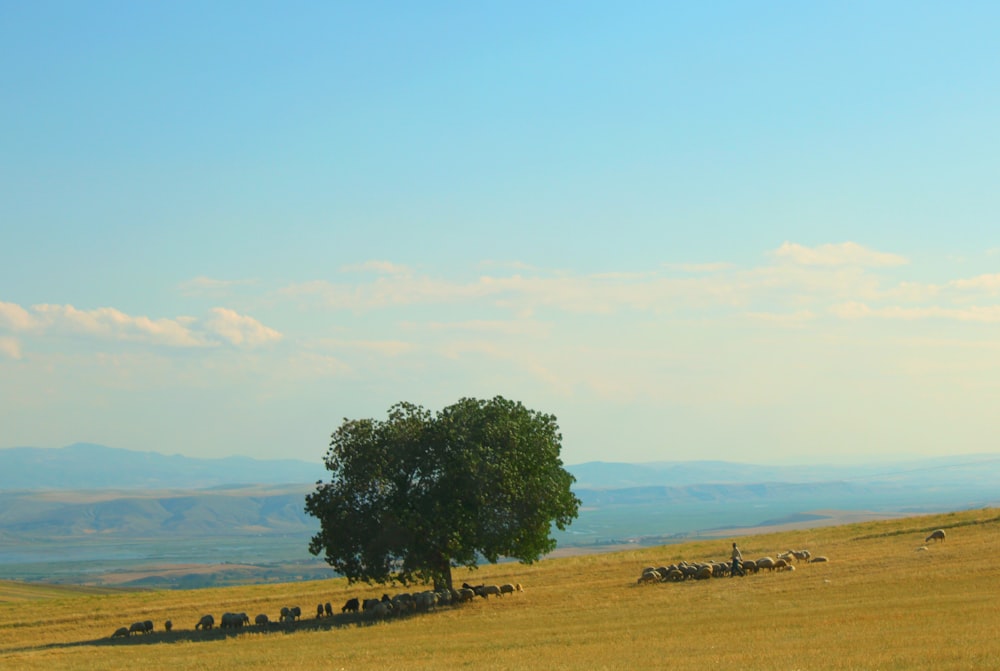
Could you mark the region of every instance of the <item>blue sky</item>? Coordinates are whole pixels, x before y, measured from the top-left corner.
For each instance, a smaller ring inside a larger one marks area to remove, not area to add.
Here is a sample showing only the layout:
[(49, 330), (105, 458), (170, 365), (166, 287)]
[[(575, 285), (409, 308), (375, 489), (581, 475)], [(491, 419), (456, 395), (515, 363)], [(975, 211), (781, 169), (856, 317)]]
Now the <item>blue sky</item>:
[(465, 397), (507, 396), (560, 419), (566, 463), (711, 458), (764, 463), (850, 462), (993, 451), (1000, 426), (1000, 330), (1000, 50), (994, 38), (1000, 7), (988, 2), (772, 3), (258, 3), (0, 2), (0, 179), (0, 446), (56, 447), (79, 441), (176, 454), (319, 460), (343, 418), (379, 417), (403, 399), (436, 410)]

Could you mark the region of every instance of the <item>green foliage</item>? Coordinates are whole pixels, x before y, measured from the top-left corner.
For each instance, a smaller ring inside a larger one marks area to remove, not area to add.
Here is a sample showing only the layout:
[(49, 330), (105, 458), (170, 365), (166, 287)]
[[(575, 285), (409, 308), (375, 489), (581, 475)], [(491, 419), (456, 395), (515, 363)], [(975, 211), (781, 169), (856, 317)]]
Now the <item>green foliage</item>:
[(321, 531), (311, 539), (310, 552), (324, 555), (327, 563), (350, 580), (381, 583), (430, 581), (451, 585), (451, 567), (474, 567), (480, 557), (493, 563), (506, 556), (531, 564), (556, 547), (550, 532), (553, 524), (562, 531), (576, 517), (580, 502), (570, 489), (574, 479), (560, 460), (561, 438), (555, 417), (530, 410), (519, 403), (499, 397), (490, 400), (462, 399), (433, 416), (427, 409), (404, 402), (390, 408), (387, 420), (346, 420), (334, 433), (324, 462), (332, 478), (306, 497), (306, 511), (320, 520)]

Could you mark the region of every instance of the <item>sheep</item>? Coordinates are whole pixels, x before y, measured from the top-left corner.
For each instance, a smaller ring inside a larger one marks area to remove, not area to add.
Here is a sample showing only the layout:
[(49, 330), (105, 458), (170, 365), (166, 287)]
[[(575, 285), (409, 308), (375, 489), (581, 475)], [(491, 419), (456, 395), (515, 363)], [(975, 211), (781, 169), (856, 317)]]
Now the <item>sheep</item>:
[(437, 603), (437, 595), (432, 591), (424, 591), (414, 595), (416, 609), (422, 611), (427, 611), (434, 607)]
[(700, 580), (709, 579), (713, 576), (713, 570), (711, 566), (706, 565), (699, 568), (694, 577), (696, 580)]
[(775, 561), (772, 557), (764, 557), (756, 560), (757, 570), (766, 569), (770, 571), (774, 571)]
[(332, 606), (330, 602), (326, 602), (324, 605), (324, 611), (326, 616), (328, 617), (332, 617), (333, 615), (333, 611)]
[(370, 608), (366, 609), (366, 614), (373, 618), (385, 618), (390, 612), (390, 607), (389, 603), (378, 600), (371, 600), (375, 602)]
[(133, 634), (143, 634), (147, 633), (145, 622), (133, 622), (129, 628), (129, 637)]
[(500, 588), (496, 585), (483, 585), (477, 592), (478, 595), (487, 600), (490, 595), (501, 596)]
[(262, 627), (269, 625), (269, 619), (267, 615), (262, 613), (255, 616), (255, 624)]
[(172, 621), (168, 619), (168, 620), (165, 621), (164, 626), (165, 630), (169, 633), (172, 629)]
[(773, 570), (781, 571), (787, 568), (789, 564), (787, 560), (782, 558), (780, 558), (776, 560), (775, 559), (772, 569)]
[(510, 594), (515, 593), (516, 589), (514, 584), (507, 583), (500, 585), (501, 596), (505, 594)]
[(241, 628), (245, 625), (249, 625), (249, 616), (245, 613), (230, 613), (228, 612), (221, 615), (220, 628)]
[(198, 629), (207, 630), (212, 629), (215, 623), (214, 617), (210, 614), (203, 616), (196, 625), (195, 628), (197, 631)]
[(129, 627), (124, 627), (124, 626), (117, 629), (109, 638), (124, 637), (128, 637), (130, 632)]
[(298, 620), (301, 616), (301, 610), (298, 606), (290, 607), (290, 612), (293, 617), (293, 620)]
[(475, 591), (470, 588), (463, 588), (458, 590), (459, 596), (459, 602), (463, 603), (468, 602), (473, 600), (475, 595)]
[(679, 582), (683, 581), (685, 576), (683, 572), (677, 568), (670, 568), (667, 572), (663, 578), (663, 581), (672, 582)]
[(938, 529), (933, 531), (930, 535), (925, 538), (925, 544), (931, 540), (938, 541), (945, 541), (945, 531), (942, 529)]
[(316, 609), (316, 618), (318, 619), (322, 619), (324, 612), (323, 603), (318, 603)]
[(355, 598), (348, 599), (344, 606), (342, 608), (342, 613), (350, 612), (357, 613), (360, 607), (359, 599), (355, 597)]
[(807, 550), (791, 550), (792, 554), (796, 561), (804, 561), (808, 562), (812, 554)]
[(661, 580), (661, 575), (654, 569), (645, 569), (639, 578), (636, 584), (642, 584), (658, 582)]

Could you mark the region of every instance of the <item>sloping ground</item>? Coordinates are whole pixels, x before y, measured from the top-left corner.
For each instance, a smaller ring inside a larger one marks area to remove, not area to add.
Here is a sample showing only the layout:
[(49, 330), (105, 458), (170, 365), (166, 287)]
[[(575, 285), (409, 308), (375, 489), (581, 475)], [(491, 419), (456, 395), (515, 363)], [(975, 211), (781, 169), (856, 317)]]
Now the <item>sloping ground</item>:
[[(344, 580), (213, 589), (92, 596), (76, 595), (47, 602), (43, 609), (0, 603), (0, 668), (36, 671), (59, 669), (205, 669), (250, 671), (280, 668), (435, 671), (445, 668), (579, 670), (670, 669), (674, 671), (796, 669), (910, 671), (963, 671), (1000, 669), (1000, 609), (996, 608), (996, 586), (1000, 577), (1000, 509), (977, 510), (736, 537), (747, 559), (773, 555), (793, 547), (828, 557), (825, 563), (795, 563), (795, 570), (676, 583), (637, 584), (643, 567), (685, 561), (724, 560), (728, 556), (729, 538), (539, 561), (531, 566), (511, 563), (455, 572), (456, 583), (522, 583), (524, 591), (416, 614), (379, 618), (339, 611), (348, 598), (376, 598), (414, 587), (350, 585)], [(299, 605), (305, 617), (298, 622), (240, 629), (195, 630), (204, 613), (246, 612), (252, 622), (258, 612), (276, 620), (281, 607)], [(152, 634), (110, 638), (117, 628), (146, 620), (156, 623)], [(333, 603), (333, 617), (315, 618), (316, 604)], [(945, 541), (925, 540), (937, 527), (945, 531)], [(175, 624), (169, 633), (162, 626), (168, 618)]]
[(14, 581), (0, 580), (0, 604), (26, 602), (53, 599), (62, 599), (80, 596), (84, 596), (122, 593), (122, 589), (109, 587), (53, 585), (41, 583), (26, 583)]

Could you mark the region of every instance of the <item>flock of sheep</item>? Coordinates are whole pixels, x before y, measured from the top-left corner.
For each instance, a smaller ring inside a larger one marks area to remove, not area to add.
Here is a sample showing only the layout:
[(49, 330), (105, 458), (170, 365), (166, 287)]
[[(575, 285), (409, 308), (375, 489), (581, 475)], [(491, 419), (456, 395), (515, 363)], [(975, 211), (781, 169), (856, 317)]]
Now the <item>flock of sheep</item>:
[[(683, 561), (667, 566), (654, 567), (650, 566), (643, 569), (637, 583), (642, 584), (664, 582), (681, 582), (689, 579), (700, 580), (730, 576), (732, 575), (732, 563), (728, 561), (688, 562)], [(776, 558), (764, 557), (754, 560), (743, 560), (737, 563), (742, 572), (735, 575), (757, 574), (762, 570), (772, 571), (795, 571), (794, 562), (820, 563), (829, 561), (826, 556), (813, 557), (808, 550), (791, 550), (778, 554)]]
[[(429, 611), (439, 606), (457, 605), (471, 601), (477, 596), (487, 600), (490, 596), (502, 597), (506, 595), (524, 591), (520, 583), (470, 585), (465, 582), (461, 589), (448, 589), (428, 590), (412, 593), (403, 593), (392, 596), (384, 594), (381, 599), (367, 599), (349, 598), (340, 609), (342, 614), (377, 619)], [(245, 612), (236, 613), (226, 612), (218, 620), (218, 629), (239, 629), (252, 626), (250, 618)], [(110, 638), (126, 638), (133, 635), (153, 633), (153, 621), (134, 622), (130, 627), (121, 627), (112, 634)], [(277, 623), (293, 624), (300, 620), (302, 613), (300, 606), (281, 607)], [(201, 617), (195, 625), (195, 630), (207, 631), (217, 627), (214, 615), (208, 614)], [(330, 601), (316, 605), (316, 619), (334, 617), (334, 610)], [(259, 628), (269, 627), (273, 623), (266, 613), (260, 613), (253, 619), (253, 625)], [(164, 630), (172, 631), (172, 623), (168, 619), (164, 624)]]

